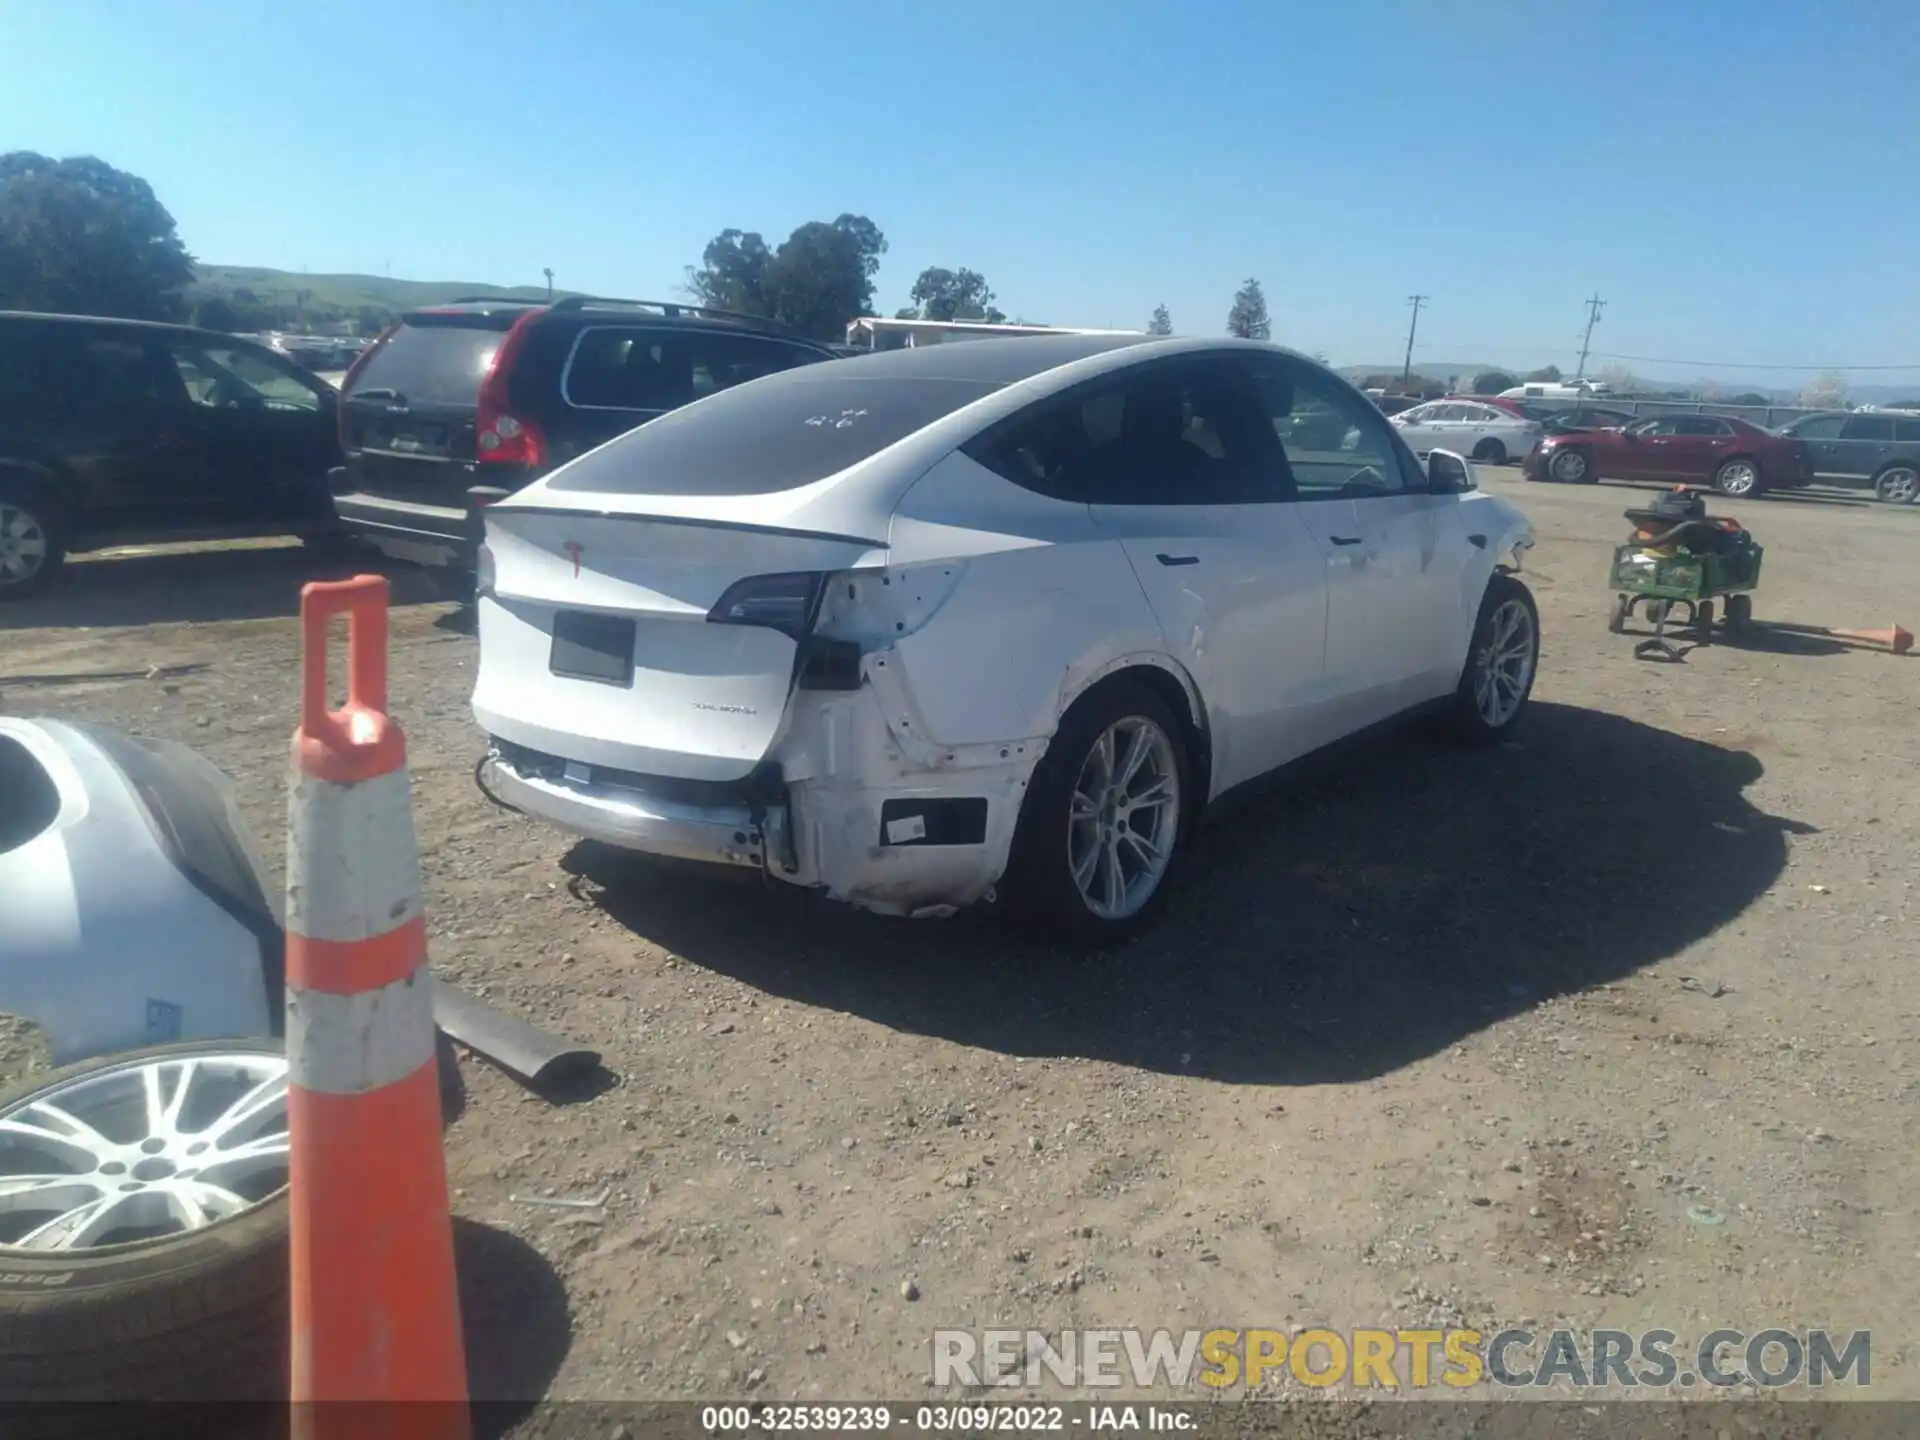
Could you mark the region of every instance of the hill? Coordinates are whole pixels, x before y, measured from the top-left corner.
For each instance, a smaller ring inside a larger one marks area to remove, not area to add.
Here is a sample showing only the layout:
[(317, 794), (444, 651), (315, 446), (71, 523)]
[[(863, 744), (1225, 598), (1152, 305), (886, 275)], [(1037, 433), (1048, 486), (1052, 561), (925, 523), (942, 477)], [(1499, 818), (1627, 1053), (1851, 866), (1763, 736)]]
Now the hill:
[[(394, 312), (464, 296), (495, 298), (543, 299), (547, 294), (545, 283), (508, 287), (461, 281), (424, 281), (355, 274), (312, 274), (261, 267), (200, 264), (188, 293), (190, 302), (213, 296), (231, 297), (237, 292), (250, 292), (263, 301), (293, 302), (301, 291), (308, 292), (308, 309), (351, 313), (366, 309)], [(575, 293), (562, 290), (557, 295)]]

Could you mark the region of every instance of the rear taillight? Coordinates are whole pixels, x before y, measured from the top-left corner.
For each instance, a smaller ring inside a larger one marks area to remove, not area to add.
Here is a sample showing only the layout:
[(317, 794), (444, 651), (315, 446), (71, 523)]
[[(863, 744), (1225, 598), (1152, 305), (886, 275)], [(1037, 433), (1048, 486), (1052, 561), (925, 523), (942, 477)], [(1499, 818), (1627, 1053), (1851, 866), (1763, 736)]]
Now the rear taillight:
[(336, 411), (339, 443), (344, 451), (347, 444), (347, 419), (345, 402), (353, 383), (374, 356), (400, 328), (395, 324), (387, 327), (355, 358), (343, 375), (340, 383)]
[(750, 577), (732, 585), (706, 615), (709, 622), (771, 628), (800, 641), (810, 631), (816, 617), (826, 577), (818, 572), (794, 572)]
[(510, 412), (509, 381), (514, 359), (530, 331), (531, 323), (544, 311), (532, 309), (521, 316), (507, 332), (478, 390), (476, 413), (476, 453), (479, 463), (512, 464), (538, 468), (545, 460), (545, 440), (541, 428), (533, 419)]

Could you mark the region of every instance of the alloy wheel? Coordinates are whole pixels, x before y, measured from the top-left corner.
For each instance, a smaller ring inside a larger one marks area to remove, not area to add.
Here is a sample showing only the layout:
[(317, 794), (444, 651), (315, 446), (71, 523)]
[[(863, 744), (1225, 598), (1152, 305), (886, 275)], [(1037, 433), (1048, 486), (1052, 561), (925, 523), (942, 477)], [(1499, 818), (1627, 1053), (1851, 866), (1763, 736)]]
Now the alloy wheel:
[(1757, 482), (1758, 476), (1756, 468), (1749, 462), (1735, 460), (1722, 467), (1716, 481), (1719, 489), (1725, 494), (1738, 497), (1751, 493)]
[(81, 1074), (0, 1109), (0, 1250), (80, 1251), (192, 1232), (249, 1210), (284, 1188), (288, 1174), (287, 1063), (283, 1055), (211, 1049), (206, 1053), (151, 1058)]
[(45, 564), (48, 551), (48, 539), (44, 526), (31, 512), (16, 504), (0, 500), (0, 585), (20, 584), (34, 577)]
[(1526, 605), (1520, 599), (1509, 599), (1500, 604), (1490, 619), (1487, 640), (1475, 657), (1474, 699), (1482, 720), (1494, 730), (1511, 722), (1529, 692), (1535, 662), (1534, 621)]
[(1588, 468), (1587, 456), (1578, 451), (1564, 451), (1556, 456), (1551, 467), (1555, 478), (1567, 483), (1577, 483), (1585, 478)]
[(1172, 860), (1180, 811), (1179, 772), (1173, 741), (1157, 723), (1137, 714), (1116, 721), (1100, 734), (1084, 759), (1071, 795), (1068, 852), (1070, 872), (1088, 910), (1100, 918), (1121, 921), (1139, 912), (1154, 895)]
[(1877, 488), (1881, 498), (1888, 503), (1911, 504), (1920, 498), (1920, 472), (1903, 466), (1886, 471), (1878, 483)]

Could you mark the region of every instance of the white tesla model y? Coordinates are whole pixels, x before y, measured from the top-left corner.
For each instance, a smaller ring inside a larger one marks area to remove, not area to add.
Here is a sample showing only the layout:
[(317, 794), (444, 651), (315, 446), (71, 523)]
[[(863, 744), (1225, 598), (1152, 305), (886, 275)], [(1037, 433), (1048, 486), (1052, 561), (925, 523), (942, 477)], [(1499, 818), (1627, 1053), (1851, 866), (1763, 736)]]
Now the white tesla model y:
[(1097, 937), (1137, 925), (1150, 911), (1202, 808), (1217, 796), (1335, 741), (1423, 708), (1443, 707), (1468, 740), (1499, 738), (1525, 709), (1538, 660), (1538, 612), (1516, 573), (1533, 531), (1516, 507), (1477, 490), (1470, 462), (1441, 450), (1421, 464), (1362, 393), (1300, 354), (1251, 342), (1068, 335), (985, 340), (881, 353), (787, 371), (716, 393), (631, 431), (488, 509), (479, 578), (480, 662), (472, 709), (491, 741), (483, 783), (502, 802), (572, 832), (638, 851), (744, 866), (877, 912), (934, 916), (990, 896), (1057, 929)]

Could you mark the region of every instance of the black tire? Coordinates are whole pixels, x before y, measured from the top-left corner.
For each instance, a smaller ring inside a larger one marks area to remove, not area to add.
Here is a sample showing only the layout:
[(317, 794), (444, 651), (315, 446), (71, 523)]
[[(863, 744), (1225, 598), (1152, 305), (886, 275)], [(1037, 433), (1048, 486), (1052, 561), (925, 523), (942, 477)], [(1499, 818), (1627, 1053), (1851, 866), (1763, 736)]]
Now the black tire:
[[(1185, 728), (1165, 701), (1149, 685), (1122, 675), (1096, 686), (1069, 709), (1033, 776), (1026, 795), (1007, 870), (999, 887), (1008, 912), (1021, 924), (1063, 941), (1098, 944), (1117, 940), (1141, 928), (1162, 905), (1178, 866), (1198, 800), (1193, 791), (1193, 767)], [(1147, 719), (1168, 738), (1177, 779), (1177, 804), (1167, 824), (1166, 837), (1173, 850), (1154, 890), (1142, 906), (1125, 917), (1111, 918), (1094, 912), (1075, 880), (1070, 861), (1071, 801), (1082, 770), (1100, 737), (1113, 726), (1131, 719)]]
[(1715, 617), (1715, 603), (1709, 600), (1700, 602), (1696, 608), (1693, 620), (1693, 627), (1697, 634), (1697, 643), (1703, 646), (1713, 644), (1713, 629)]
[(1503, 443), (1496, 439), (1489, 438), (1479, 443), (1475, 448), (1470, 458), (1478, 463), (1501, 465), (1508, 463), (1508, 453)]
[(1737, 593), (1727, 597), (1725, 608), (1725, 627), (1730, 634), (1739, 635), (1748, 631), (1752, 623), (1752, 606), (1751, 595), (1744, 593)]
[[(23, 1403), (148, 1400), (284, 1400), (287, 1357), (288, 1263), (288, 1202), (284, 1188), (246, 1210), (188, 1233), (88, 1250), (44, 1252), (0, 1245), (0, 1400)], [(144, 1059), (209, 1052), (279, 1054), (283, 1047), (272, 1041), (234, 1040), (163, 1045), (90, 1060), (40, 1075), (0, 1097), (0, 1105), (12, 1105), (76, 1078)]]
[(1624, 594), (1616, 594), (1609, 615), (1608, 628), (1611, 633), (1618, 634), (1624, 633), (1627, 619), (1632, 607), (1631, 597)]
[(1756, 498), (1763, 494), (1766, 487), (1763, 473), (1758, 461), (1749, 456), (1733, 456), (1722, 462), (1715, 472), (1713, 482), (1716, 491), (1733, 498)]
[[(0, 534), (0, 602), (23, 598), (41, 591), (51, 584), (65, 561), (68, 536), (63, 506), (42, 486), (9, 478), (0, 470), (0, 523), (16, 534)], [(22, 575), (12, 573), (13, 544), (30, 536), (39, 542), (39, 562)]]
[(1555, 451), (1547, 467), (1548, 475), (1558, 483), (1595, 483), (1599, 477), (1595, 474), (1591, 452), (1583, 447), (1567, 447)]
[[(1538, 667), (1539, 647), (1538, 609), (1528, 588), (1511, 574), (1497, 573), (1490, 579), (1477, 616), (1460, 682), (1449, 705), (1448, 724), (1456, 738), (1469, 745), (1488, 746), (1507, 737), (1524, 716)], [(1483, 714), (1478, 697), (1478, 685), (1494, 635), (1495, 620), (1509, 603), (1521, 606), (1529, 629), (1527, 637), (1526, 666), (1519, 701), (1510, 714), (1496, 723)]]
[(1874, 486), (1876, 495), (1881, 501), (1891, 504), (1920, 504), (1920, 470), (1910, 464), (1897, 463), (1884, 468), (1875, 478)]

